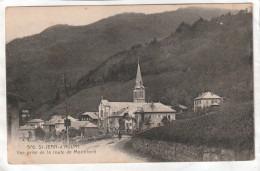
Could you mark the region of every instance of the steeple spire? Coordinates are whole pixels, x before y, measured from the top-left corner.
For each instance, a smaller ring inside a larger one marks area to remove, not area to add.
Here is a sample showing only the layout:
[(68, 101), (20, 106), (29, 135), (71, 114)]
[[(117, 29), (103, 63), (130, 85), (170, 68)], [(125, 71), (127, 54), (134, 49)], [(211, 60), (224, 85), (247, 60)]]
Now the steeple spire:
[(143, 87), (143, 81), (142, 80), (140, 67), (139, 62), (139, 58), (138, 61), (138, 65), (137, 69), (136, 82), (136, 87)]
[(137, 69), (136, 82), (133, 92), (134, 102), (145, 102), (145, 86), (144, 88), (142, 79), (141, 75), (141, 71), (139, 61), (139, 56), (138, 58), (138, 64)]

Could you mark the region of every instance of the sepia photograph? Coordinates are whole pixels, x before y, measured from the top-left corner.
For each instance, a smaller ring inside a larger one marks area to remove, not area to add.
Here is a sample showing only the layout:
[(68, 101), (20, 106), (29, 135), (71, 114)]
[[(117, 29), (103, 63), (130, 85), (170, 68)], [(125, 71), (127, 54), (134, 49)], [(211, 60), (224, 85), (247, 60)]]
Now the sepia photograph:
[(226, 3), (224, 4), (165, 4), (143, 5), (47, 6), (11, 7), (5, 8), (5, 44), (7, 127), (7, 158), (9, 164), (55, 164), (115, 163), (186, 162), (243, 161), (251, 161), (255, 159), (254, 95), (253, 7), (252, 3)]

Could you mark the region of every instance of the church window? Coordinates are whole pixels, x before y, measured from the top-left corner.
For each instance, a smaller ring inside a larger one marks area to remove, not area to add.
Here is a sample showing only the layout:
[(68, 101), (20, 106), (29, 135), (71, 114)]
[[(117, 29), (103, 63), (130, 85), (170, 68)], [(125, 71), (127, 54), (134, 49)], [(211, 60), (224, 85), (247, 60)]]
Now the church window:
[(137, 92), (135, 90), (134, 94), (134, 98), (137, 98)]

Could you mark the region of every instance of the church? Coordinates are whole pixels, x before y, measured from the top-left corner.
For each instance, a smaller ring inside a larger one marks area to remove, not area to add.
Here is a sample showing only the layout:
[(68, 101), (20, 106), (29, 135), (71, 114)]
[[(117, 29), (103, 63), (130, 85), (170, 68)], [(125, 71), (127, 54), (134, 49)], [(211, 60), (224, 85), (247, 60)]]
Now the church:
[(99, 111), (98, 113), (99, 117), (99, 121), (98, 126), (105, 132), (114, 133), (118, 133), (119, 130), (125, 133), (132, 133), (134, 132), (152, 128), (154, 127), (163, 126), (162, 119), (167, 120), (168, 123), (175, 120), (176, 111), (169, 106), (163, 104), (159, 102), (146, 102), (145, 97), (145, 88), (142, 79), (140, 66), (138, 60), (137, 72), (135, 84), (133, 91), (133, 102), (111, 102), (107, 100), (102, 99), (99, 105)]

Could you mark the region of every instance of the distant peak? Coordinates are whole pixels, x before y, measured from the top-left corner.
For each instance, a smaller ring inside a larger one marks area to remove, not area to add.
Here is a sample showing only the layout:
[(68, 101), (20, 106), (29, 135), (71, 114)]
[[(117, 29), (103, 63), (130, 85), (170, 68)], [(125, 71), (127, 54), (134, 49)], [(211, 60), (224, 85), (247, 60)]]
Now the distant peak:
[(176, 32), (181, 32), (187, 30), (191, 29), (190, 28), (190, 25), (184, 22), (182, 22), (178, 27), (176, 30)]

